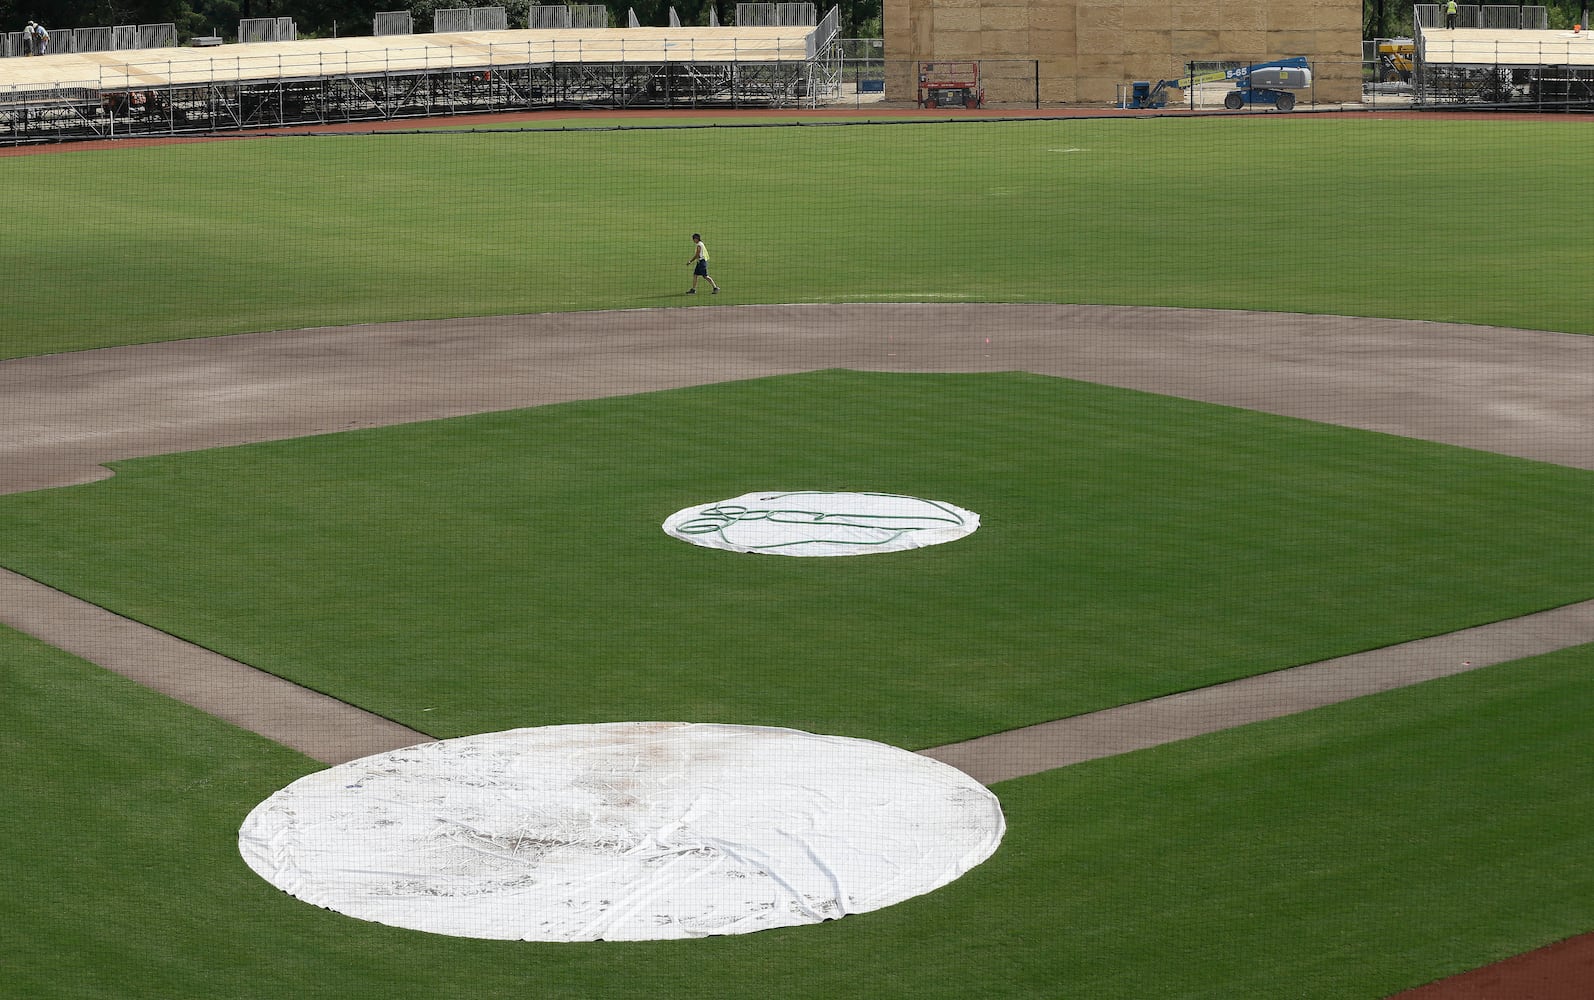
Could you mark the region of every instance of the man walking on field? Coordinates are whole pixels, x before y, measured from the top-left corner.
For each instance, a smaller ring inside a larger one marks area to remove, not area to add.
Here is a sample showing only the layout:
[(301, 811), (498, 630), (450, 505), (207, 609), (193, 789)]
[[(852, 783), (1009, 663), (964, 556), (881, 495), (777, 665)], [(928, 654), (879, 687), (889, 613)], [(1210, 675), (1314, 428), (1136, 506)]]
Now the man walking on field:
[(695, 233), (691, 235), (694, 243), (694, 255), (689, 262), (694, 265), (692, 286), (686, 294), (695, 294), (699, 277), (707, 279), (713, 290), (713, 294), (717, 294), (721, 290), (709, 272), (709, 254), (700, 234)]

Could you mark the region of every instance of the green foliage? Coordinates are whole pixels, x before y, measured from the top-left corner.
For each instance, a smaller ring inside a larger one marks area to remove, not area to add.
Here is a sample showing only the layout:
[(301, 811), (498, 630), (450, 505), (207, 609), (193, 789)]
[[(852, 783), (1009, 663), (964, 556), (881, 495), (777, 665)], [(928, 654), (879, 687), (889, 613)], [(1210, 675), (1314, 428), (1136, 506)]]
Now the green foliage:
[[(1363, 15), (1363, 37), (1368, 39), (1395, 37), (1412, 37), (1413, 6), (1409, 3), (1400, 3), (1395, 0), (1364, 0)], [(1564, 30), (1586, 18), (1587, 0), (1549, 0), (1541, 5), (1547, 7), (1547, 18), (1549, 29)]]
[(1586, 0), (1572, 0), (1565, 2), (1548, 4), (1547, 17), (1549, 28), (1559, 30), (1569, 29), (1575, 24), (1586, 24), (1589, 4)]
[[(883, 36), (883, 6), (881, 0), (844, 0), (838, 5), (840, 18), (839, 36), (843, 38), (879, 38)], [(816, 5), (818, 16), (823, 17), (830, 5), (819, 1)]]
[(186, 40), (195, 36), (215, 35), (225, 38), (236, 38), (237, 23), (243, 16), (242, 0), (196, 0), (177, 17), (179, 37)]

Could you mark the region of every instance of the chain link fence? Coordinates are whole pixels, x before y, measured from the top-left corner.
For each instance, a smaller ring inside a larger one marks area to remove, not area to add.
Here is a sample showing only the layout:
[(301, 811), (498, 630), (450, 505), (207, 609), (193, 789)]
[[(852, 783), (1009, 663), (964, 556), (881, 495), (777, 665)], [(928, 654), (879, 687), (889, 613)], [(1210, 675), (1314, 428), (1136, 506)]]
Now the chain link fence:
[[(887, 107), (950, 110), (990, 109), (1004, 110), (1114, 107), (1127, 110), (1177, 110), (1257, 112), (1332, 107), (1410, 105), (1413, 96), (1410, 84), (1384, 92), (1370, 86), (1377, 66), (1367, 61), (1275, 60), (1260, 56), (1252, 60), (1192, 61), (1172, 68), (1167, 78), (1109, 81), (1099, 88), (1117, 98), (1098, 101), (1062, 100), (1057, 95), (1075, 92), (1078, 82), (1037, 59), (1004, 59), (915, 61), (886, 59), (879, 39), (845, 39), (838, 42), (840, 54), (839, 91), (823, 103), (856, 107), (877, 104)], [(1302, 73), (1267, 79), (1256, 69), (1281, 62), (1298, 63)]]
[(476, 66), (442, 69), (329, 73), (324, 76), (282, 75), (280, 79), (220, 79), (150, 88), (123, 78), (83, 81), (39, 91), (0, 92), (0, 144), (112, 135), (156, 135), (480, 113), (564, 109), (625, 109), (846, 108), (917, 109), (955, 115), (984, 110), (1100, 113), (1108, 109), (1245, 114), (1362, 106), (1532, 105), (1547, 110), (1594, 105), (1594, 71), (1564, 69), (1553, 73), (1506, 67), (1414, 67), (1412, 79), (1385, 79), (1390, 66), (1379, 59), (1333, 61), (1275, 60), (1193, 61), (1178, 65), (1167, 79), (1103, 81), (1116, 100), (1064, 101), (1053, 98), (1076, 83), (1039, 59), (909, 61), (886, 59), (880, 39), (841, 39), (808, 56), (766, 62), (673, 58), (655, 63), (564, 61), (505, 51)]

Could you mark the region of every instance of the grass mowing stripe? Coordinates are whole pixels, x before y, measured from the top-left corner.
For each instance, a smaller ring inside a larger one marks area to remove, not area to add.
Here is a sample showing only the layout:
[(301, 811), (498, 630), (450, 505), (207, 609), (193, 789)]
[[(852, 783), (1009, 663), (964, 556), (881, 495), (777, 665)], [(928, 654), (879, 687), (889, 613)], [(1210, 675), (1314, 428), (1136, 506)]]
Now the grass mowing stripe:
[(134, 149), (0, 160), (0, 179), (31, 196), (51, 225), (19, 229), (0, 254), (14, 285), (35, 291), (12, 301), (5, 357), (247, 331), (421, 318), (683, 304), (690, 232), (704, 233), (733, 302), (908, 299), (1139, 304), (1407, 317), (1586, 332), (1594, 329), (1589, 293), (1545, 265), (1543, 248), (1582, 246), (1577, 219), (1558, 202), (1582, 162), (1577, 124), (1248, 118), (864, 125), (818, 129), (701, 129), (314, 137)]
[[(1566, 517), (1587, 505), (1594, 478), (1582, 471), (1125, 390), (1030, 375), (903, 375), (821, 372), (119, 463), (113, 480), (0, 499), (0, 563), (99, 604), (432, 734), (456, 735), (529, 725), (651, 719), (781, 725), (927, 747), (1557, 606), (1594, 595), (1594, 561)], [(667, 539), (658, 527), (670, 512), (755, 489), (878, 490), (953, 502), (982, 514), (982, 529), (957, 543), (886, 556), (799, 560), (718, 553)]]

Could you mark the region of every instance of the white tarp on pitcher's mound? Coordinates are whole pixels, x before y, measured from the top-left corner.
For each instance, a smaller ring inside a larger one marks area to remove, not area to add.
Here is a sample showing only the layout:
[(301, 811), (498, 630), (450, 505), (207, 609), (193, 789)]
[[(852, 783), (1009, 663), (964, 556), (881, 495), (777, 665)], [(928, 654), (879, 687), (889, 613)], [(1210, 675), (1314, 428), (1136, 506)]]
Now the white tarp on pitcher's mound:
[(674, 939), (812, 923), (887, 906), (947, 884), (992, 855), (1006, 828), (998, 801), (983, 785), (947, 764), (880, 743), (767, 727), (638, 722), (522, 729), (442, 741), (367, 757), (301, 778), (258, 805), (240, 827), (239, 849), (247, 864), (273, 885), (306, 902), (383, 924), (457, 936), (544, 941)]
[(904, 550), (953, 541), (977, 530), (980, 515), (948, 503), (901, 495), (865, 492), (760, 491), (721, 501), (692, 506), (672, 514), (662, 525), (666, 533), (697, 545), (740, 552), (806, 556), (839, 556)]

